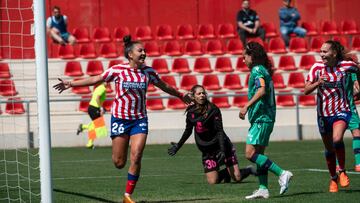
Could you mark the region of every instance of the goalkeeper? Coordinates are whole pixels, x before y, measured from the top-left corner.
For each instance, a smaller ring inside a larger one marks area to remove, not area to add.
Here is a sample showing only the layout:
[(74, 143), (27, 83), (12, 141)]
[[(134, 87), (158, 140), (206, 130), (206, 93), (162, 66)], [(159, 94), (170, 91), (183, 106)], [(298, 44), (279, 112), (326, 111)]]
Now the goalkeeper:
[[(238, 163), (236, 155), (236, 151), (223, 129), (221, 113), (218, 107), (214, 104), (208, 101), (206, 92), (203, 86), (197, 85), (192, 87), (191, 91), (194, 101), (194, 105), (189, 106), (186, 110), (186, 128), (179, 142), (177, 143), (171, 143), (171, 146), (168, 150), (168, 154), (173, 157), (190, 136), (192, 132), (195, 127), (195, 141), (199, 150), (202, 152), (202, 161), (208, 184), (216, 184), (222, 182), (230, 182), (231, 178), (236, 182), (240, 182), (251, 174), (255, 174), (255, 170), (250, 166), (239, 170)], [(220, 166), (226, 165), (226, 168), (220, 170)]]

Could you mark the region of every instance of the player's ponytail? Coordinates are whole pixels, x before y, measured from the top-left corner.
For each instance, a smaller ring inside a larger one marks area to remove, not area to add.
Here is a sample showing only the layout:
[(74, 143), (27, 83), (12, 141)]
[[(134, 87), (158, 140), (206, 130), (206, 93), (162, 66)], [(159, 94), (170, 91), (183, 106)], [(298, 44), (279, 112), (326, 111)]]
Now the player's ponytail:
[(134, 45), (139, 43), (141, 42), (136, 41), (132, 41), (131, 39), (131, 35), (127, 35), (123, 37), (124, 47), (124, 55), (128, 60), (129, 58), (129, 52), (131, 52), (131, 49), (132, 51)]

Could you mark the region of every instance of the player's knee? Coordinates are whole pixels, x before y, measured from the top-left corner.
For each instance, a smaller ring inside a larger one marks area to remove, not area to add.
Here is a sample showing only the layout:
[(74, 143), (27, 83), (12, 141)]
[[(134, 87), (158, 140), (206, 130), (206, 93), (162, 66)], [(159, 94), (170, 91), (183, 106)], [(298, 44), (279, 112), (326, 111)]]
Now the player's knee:
[(142, 153), (140, 152), (135, 152), (131, 153), (131, 160), (132, 164), (138, 164), (136, 165), (140, 164), (142, 156)]
[(113, 162), (116, 168), (120, 169), (124, 168), (126, 164), (126, 160), (120, 159), (122, 158), (113, 157)]
[(218, 183), (218, 178), (216, 177), (212, 178), (214, 177), (209, 178), (208, 176), (207, 180), (208, 184), (213, 185)]

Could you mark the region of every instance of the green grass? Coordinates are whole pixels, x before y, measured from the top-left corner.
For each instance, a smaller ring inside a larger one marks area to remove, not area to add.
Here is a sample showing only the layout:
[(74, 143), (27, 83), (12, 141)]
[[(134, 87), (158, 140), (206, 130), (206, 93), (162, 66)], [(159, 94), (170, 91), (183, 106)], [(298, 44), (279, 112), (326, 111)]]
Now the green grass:
[[(231, 202), (245, 202), (244, 197), (258, 187), (257, 178), (251, 177), (239, 184), (228, 184), (208, 185), (204, 175), (201, 163), (201, 156), (195, 145), (185, 145), (175, 157), (168, 157), (167, 152), (168, 145), (148, 145), (145, 150), (143, 159), (141, 176), (136, 188), (133, 198), (139, 202), (204, 202), (216, 203)], [(112, 164), (110, 147), (98, 147), (93, 150), (89, 150), (85, 148), (56, 148), (52, 150), (53, 188), (53, 194), (54, 202), (121, 202), (126, 182), (127, 168), (120, 170), (116, 169)], [(329, 177), (328, 172), (321, 172), (309, 171), (308, 169), (326, 169), (325, 159), (322, 152), (323, 148), (321, 141), (298, 141), (296, 142), (271, 142), (267, 152), (269, 158), (285, 169), (290, 169), (294, 174), (289, 190), (284, 196), (279, 195), (279, 187), (276, 176), (269, 172), (269, 179), (270, 197), (269, 202), (358, 202), (360, 197), (360, 173), (348, 173), (352, 183), (348, 189), (342, 189), (336, 194), (327, 193)], [(354, 160), (351, 145), (351, 139), (346, 139), (347, 160), (346, 167), (352, 172)], [(245, 166), (251, 163), (244, 159), (244, 143), (237, 143), (236, 147), (240, 166)], [(16, 198), (19, 193), (19, 189), (11, 189), (12, 198)], [(4, 197), (7, 193), (4, 188), (0, 188), (0, 199)], [(3, 176), (0, 176), (0, 187), (4, 183)], [(38, 191), (39, 186), (34, 183), (33, 188)], [(3, 164), (0, 164), (0, 174), (3, 169)], [(34, 202), (38, 202), (37, 197), (32, 197)], [(21, 195), (27, 201), (28, 195)], [(25, 181), (24, 187), (29, 184)], [(7, 166), (8, 170), (13, 167)]]

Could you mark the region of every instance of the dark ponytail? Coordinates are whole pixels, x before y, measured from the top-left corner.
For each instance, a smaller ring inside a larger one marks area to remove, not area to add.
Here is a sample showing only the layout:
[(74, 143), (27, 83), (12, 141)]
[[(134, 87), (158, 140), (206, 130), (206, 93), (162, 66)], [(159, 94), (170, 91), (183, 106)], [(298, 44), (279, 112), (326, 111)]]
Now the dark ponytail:
[(134, 45), (139, 43), (141, 42), (136, 41), (132, 41), (131, 39), (131, 35), (127, 35), (123, 37), (124, 47), (124, 55), (128, 60), (129, 58), (129, 53), (133, 48)]
[(341, 45), (341, 43), (337, 41), (331, 40), (326, 41), (325, 43), (330, 45), (330, 49), (336, 52), (336, 58), (337, 62), (339, 62), (345, 60), (346, 56), (345, 58), (345, 49), (343, 45)]

